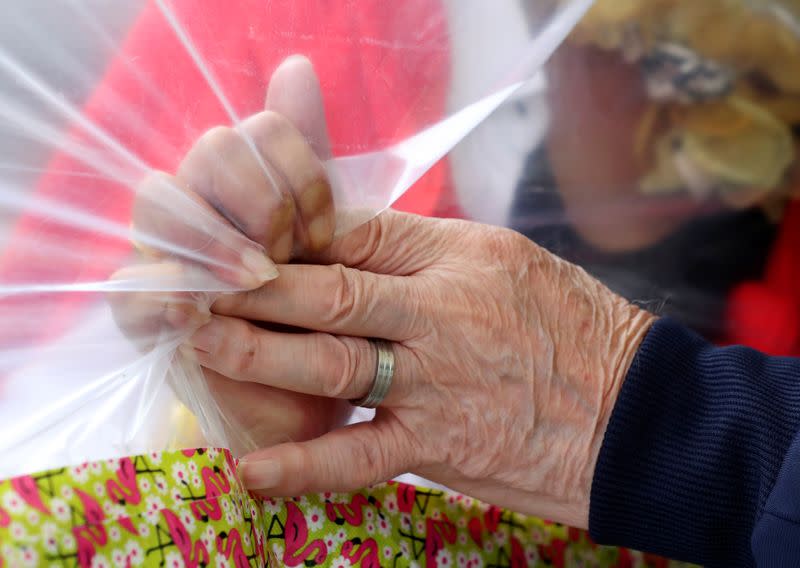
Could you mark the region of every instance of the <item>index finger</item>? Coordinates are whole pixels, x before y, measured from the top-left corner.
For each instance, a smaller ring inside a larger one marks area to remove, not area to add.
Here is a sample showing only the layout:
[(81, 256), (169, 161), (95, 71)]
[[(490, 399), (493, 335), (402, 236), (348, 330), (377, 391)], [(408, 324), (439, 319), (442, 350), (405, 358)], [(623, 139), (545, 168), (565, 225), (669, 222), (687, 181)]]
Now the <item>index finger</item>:
[(426, 319), (423, 308), (429, 303), (419, 301), (418, 287), (411, 278), (374, 274), (340, 266), (286, 265), (280, 267), (281, 277), (254, 291), (221, 297), (211, 309), (217, 314), (262, 321), (333, 334), (401, 341), (411, 340), (423, 334)]

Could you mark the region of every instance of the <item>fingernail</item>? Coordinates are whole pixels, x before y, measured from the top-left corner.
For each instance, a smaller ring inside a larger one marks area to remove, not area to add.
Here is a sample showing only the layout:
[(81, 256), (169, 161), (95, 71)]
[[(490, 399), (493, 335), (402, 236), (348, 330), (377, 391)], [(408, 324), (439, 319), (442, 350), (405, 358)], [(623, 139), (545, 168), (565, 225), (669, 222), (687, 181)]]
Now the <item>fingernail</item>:
[(264, 254), (253, 249), (246, 249), (241, 256), (242, 263), (251, 275), (255, 276), (259, 285), (272, 280), (276, 279), (279, 275), (276, 265)]
[(275, 488), (281, 483), (282, 471), (281, 465), (278, 461), (269, 459), (255, 461), (243, 460), (239, 464), (239, 469), (243, 482), (248, 489), (254, 490)]
[(196, 331), (189, 340), (189, 344), (196, 350), (208, 353), (214, 353), (219, 341), (220, 336), (223, 330), (219, 321), (212, 316), (211, 320), (205, 325)]
[(319, 250), (327, 246), (331, 241), (333, 233), (333, 224), (330, 216), (324, 215), (316, 218), (311, 222), (308, 228), (309, 242), (312, 249)]

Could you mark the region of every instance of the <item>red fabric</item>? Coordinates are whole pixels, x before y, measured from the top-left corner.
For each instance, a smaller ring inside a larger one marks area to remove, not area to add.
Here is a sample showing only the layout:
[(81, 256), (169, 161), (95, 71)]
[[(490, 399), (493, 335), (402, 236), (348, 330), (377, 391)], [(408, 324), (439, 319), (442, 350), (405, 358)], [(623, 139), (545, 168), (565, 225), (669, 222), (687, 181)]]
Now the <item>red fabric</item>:
[(729, 343), (744, 344), (771, 355), (800, 356), (800, 200), (795, 200), (790, 205), (783, 220), (778, 238), (773, 249), (762, 281), (745, 283), (736, 288), (731, 295), (728, 307)]
[[(334, 153), (338, 155), (374, 150), (414, 133), (444, 116), (450, 63), (444, 13), (439, 0), (405, 0), (396, 3), (383, 0), (242, 0), (232, 3), (225, 0), (175, 0), (169, 3), (219, 82), (222, 90), (241, 118), (262, 110), (269, 76), (285, 57), (299, 52), (311, 57), (322, 82)], [(172, 172), (193, 142), (209, 127), (231, 123), (224, 109), (158, 9), (149, 2), (102, 82), (86, 104), (83, 114), (150, 166)], [(20, 221), (0, 268), (4, 282), (30, 283), (104, 280), (131, 250), (128, 242), (63, 225), (46, 217), (28, 216)], [(37, 190), (39, 195), (127, 226), (132, 200), (131, 190), (108, 180), (65, 176), (59, 172), (92, 172), (91, 168), (64, 153), (54, 157)], [(437, 203), (451, 201), (442, 191), (448, 186), (446, 165), (440, 163), (396, 204), (397, 208), (427, 215), (437, 214)], [(41, 249), (41, 242), (63, 243), (83, 257), (59, 260)], [(12, 331), (20, 341), (41, 329), (43, 321), (32, 321)], [(103, 148), (77, 129), (71, 137), (95, 149)], [(14, 309), (27, 310), (30, 306), (7, 302), (0, 307), (9, 316)], [(68, 303), (64, 298), (41, 296), (41, 305)]]

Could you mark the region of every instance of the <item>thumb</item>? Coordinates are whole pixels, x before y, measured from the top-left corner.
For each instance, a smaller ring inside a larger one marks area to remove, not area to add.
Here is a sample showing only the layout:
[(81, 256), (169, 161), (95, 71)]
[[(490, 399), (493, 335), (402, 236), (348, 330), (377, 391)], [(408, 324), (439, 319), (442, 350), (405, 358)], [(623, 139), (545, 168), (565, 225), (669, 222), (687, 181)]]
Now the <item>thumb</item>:
[(321, 87), (316, 73), (310, 60), (300, 55), (293, 55), (284, 60), (271, 77), (265, 103), (266, 109), (280, 113), (291, 122), (306, 139), (319, 158), (324, 161), (331, 157), (331, 150), (326, 121)]
[(349, 492), (390, 480), (410, 469), (409, 443), (394, 432), (389, 423), (365, 422), (338, 429), (308, 442), (283, 444), (251, 454), (241, 460), (240, 471), (244, 483), (248, 489), (262, 495), (272, 497), (293, 497), (310, 493), (333, 492)]
[(381, 274), (399, 276), (407, 276), (412, 275), (436, 263), (441, 257), (449, 252), (449, 245), (453, 236), (458, 234), (457, 225), (452, 221), (429, 218), (390, 210), (386, 210), (374, 218), (334, 241), (330, 247), (305, 259), (309, 262), (328, 265), (339, 264), (365, 271)]

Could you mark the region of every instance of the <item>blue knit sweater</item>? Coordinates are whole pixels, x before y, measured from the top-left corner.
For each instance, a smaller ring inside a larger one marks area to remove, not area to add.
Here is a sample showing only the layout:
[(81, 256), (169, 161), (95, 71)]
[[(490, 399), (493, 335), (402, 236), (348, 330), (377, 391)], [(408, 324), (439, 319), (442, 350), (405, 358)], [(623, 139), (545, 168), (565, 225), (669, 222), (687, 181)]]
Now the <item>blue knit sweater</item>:
[(590, 512), (590, 533), (597, 542), (625, 546), (708, 566), (800, 566), (800, 359), (768, 357), (744, 347), (717, 348), (667, 318), (656, 323), (641, 346), (621, 390), (604, 439), (593, 481)]

